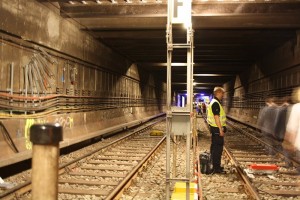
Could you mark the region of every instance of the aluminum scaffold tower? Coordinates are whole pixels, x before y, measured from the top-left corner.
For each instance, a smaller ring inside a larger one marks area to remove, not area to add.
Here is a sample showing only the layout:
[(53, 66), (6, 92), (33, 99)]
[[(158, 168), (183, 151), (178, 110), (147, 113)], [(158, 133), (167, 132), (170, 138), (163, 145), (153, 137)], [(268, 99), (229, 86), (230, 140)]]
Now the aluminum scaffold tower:
[[(166, 199), (169, 200), (171, 195), (170, 196), (171, 182), (181, 181), (186, 183), (186, 200), (190, 199), (191, 162), (190, 161), (190, 151), (192, 143), (191, 137), (193, 136), (193, 143), (194, 149), (193, 153), (195, 154), (195, 145), (196, 141), (195, 134), (193, 134), (194, 123), (193, 122), (193, 66), (194, 50), (193, 52), (194, 44), (194, 32), (192, 28), (191, 17), (191, 0), (168, 0), (168, 19), (166, 29), (167, 55), (167, 98), (166, 107), (167, 111), (166, 122), (166, 184)], [(187, 78), (186, 82), (187, 88), (187, 101), (185, 107), (172, 107), (172, 81), (171, 77), (172, 69), (172, 58), (174, 49), (187, 49), (187, 60), (186, 65)], [(173, 143), (177, 139), (175, 137), (179, 135), (186, 138), (186, 159), (186, 170), (185, 177), (176, 177), (176, 166), (177, 148), (175, 142), (173, 145), (173, 153), (172, 174), (171, 171), (171, 139)], [(186, 43), (173, 43), (173, 24), (186, 24)]]

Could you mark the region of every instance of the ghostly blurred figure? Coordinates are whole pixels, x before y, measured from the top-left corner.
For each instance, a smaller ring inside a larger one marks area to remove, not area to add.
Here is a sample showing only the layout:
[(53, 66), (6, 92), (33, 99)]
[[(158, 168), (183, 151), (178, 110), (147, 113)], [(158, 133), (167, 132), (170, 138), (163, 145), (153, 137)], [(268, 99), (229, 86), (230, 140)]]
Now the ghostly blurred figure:
[[(258, 121), (258, 126), (261, 130), (262, 136), (267, 138), (268, 141), (271, 146), (275, 146), (277, 144), (274, 142), (275, 134), (275, 130), (276, 126), (275, 122), (278, 111), (278, 107), (277, 104), (274, 103), (274, 98), (268, 97), (265, 102), (266, 104), (264, 108), (262, 108), (259, 114)], [(270, 148), (268, 153), (272, 155), (276, 153)]]
[(285, 97), (283, 98), (282, 99), (282, 103), (281, 105), (277, 107), (277, 112), (275, 122), (275, 129), (274, 136), (277, 140), (281, 142), (283, 141), (286, 130), (286, 126), (288, 118), (288, 110), (291, 105), (290, 99), (289, 97)]
[(267, 98), (265, 102), (266, 104), (264, 108), (262, 108), (259, 114), (258, 121), (258, 127), (261, 129), (263, 136), (269, 136), (274, 134), (275, 130), (275, 122), (277, 110), (277, 106), (274, 102), (274, 98), (270, 98)]
[(291, 150), (296, 150), (300, 151), (300, 87), (297, 88), (293, 90), (292, 99), (295, 104), (292, 106), (290, 114), (286, 128), (286, 131), (284, 139), (285, 139), (285, 148)]

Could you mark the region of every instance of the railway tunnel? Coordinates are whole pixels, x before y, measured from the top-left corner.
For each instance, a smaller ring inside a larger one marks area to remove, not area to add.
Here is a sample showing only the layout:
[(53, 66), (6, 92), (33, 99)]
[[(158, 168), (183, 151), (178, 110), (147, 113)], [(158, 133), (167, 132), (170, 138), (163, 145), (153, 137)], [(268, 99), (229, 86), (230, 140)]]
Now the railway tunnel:
[[(165, 113), (166, 109), (167, 44), (166, 40), (167, 0), (99, 0), (95, 1), (41, 0), (32, 1), (8, 0), (0, 0), (0, 7), (0, 88), (1, 106), (0, 168), (31, 158), (31, 147), (29, 139), (29, 127), (35, 123), (59, 123), (63, 126), (64, 134), (61, 148), (135, 126)], [(284, 98), (291, 95), (293, 89), (300, 85), (300, 2), (296, 0), (193, 0), (192, 5), (192, 21), (194, 32), (194, 63), (193, 90), (195, 99), (199, 99), (202, 95), (211, 97), (214, 86), (221, 86), (226, 90), (223, 104), (229, 117), (255, 127), (260, 109), (264, 106), (266, 97)], [(179, 49), (174, 51), (172, 63), (172, 97), (175, 105), (177, 96), (183, 96), (186, 92), (186, 51)], [(175, 41), (182, 42), (186, 40), (185, 29), (180, 26), (174, 28), (173, 36)]]

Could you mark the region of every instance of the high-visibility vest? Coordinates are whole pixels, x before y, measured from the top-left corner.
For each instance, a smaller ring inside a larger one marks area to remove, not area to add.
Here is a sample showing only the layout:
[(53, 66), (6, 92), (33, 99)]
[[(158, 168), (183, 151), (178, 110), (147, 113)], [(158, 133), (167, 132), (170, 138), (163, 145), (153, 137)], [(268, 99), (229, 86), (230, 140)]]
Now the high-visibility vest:
[(209, 124), (210, 125), (214, 127), (219, 127), (216, 124), (214, 117), (214, 115), (212, 111), (212, 107), (213, 103), (217, 102), (219, 104), (220, 108), (220, 120), (221, 126), (226, 126), (226, 115), (223, 108), (219, 102), (218, 100), (214, 99), (210, 102), (210, 103), (207, 110), (208, 111), (207, 116), (207, 120)]

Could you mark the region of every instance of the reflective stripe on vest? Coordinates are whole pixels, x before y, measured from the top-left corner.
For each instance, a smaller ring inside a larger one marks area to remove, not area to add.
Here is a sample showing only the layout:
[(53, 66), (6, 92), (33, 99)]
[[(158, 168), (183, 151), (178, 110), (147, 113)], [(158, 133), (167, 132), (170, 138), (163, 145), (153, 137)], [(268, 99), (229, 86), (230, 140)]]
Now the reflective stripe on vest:
[(221, 126), (226, 126), (226, 115), (223, 108), (219, 102), (215, 99), (213, 99), (210, 103), (207, 110), (208, 110), (207, 116), (207, 120), (209, 124), (210, 125), (214, 127), (219, 127), (216, 124), (214, 117), (214, 115), (212, 111), (212, 106), (214, 102), (217, 102), (219, 104), (220, 108), (220, 120)]

